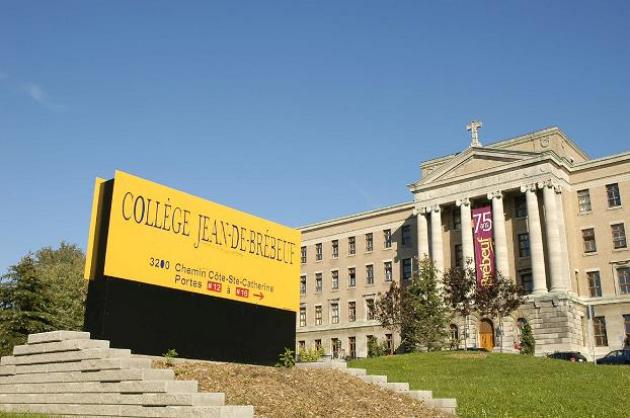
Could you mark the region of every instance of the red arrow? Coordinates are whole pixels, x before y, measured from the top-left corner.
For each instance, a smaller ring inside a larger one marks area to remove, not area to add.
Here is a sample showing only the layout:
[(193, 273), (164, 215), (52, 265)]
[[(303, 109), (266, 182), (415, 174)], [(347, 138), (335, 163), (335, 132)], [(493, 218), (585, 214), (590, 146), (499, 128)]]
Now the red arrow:
[(257, 294), (253, 294), (254, 297), (258, 297), (260, 301), (261, 300), (264, 298), (264, 294), (261, 292)]

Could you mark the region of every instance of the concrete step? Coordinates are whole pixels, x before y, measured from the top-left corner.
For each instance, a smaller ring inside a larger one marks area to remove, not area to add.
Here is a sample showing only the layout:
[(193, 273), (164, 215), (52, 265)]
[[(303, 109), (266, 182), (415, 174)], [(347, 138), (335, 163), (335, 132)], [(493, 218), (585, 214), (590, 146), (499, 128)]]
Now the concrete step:
[(83, 393), (87, 394), (92, 393), (132, 393), (136, 394), (141, 393), (196, 393), (198, 389), (197, 381), (185, 381), (165, 380), (163, 381), (135, 381), (115, 383), (88, 382), (76, 383), (42, 383), (20, 384), (10, 384), (0, 385), (0, 394), (44, 394)]
[(174, 372), (170, 369), (130, 368), (123, 370), (101, 370), (85, 372), (79, 371), (74, 371), (50, 373), (45, 371), (39, 373), (19, 374), (12, 376), (0, 377), (0, 384), (4, 385), (34, 383), (60, 383), (83, 382), (114, 382), (137, 381), (166, 380), (174, 380)]
[(387, 376), (383, 375), (366, 375), (364, 376), (359, 376), (360, 379), (368, 383), (375, 384), (386, 384), (387, 382)]
[(347, 373), (354, 376), (365, 376), (368, 374), (367, 373), (366, 369), (352, 368), (348, 368), (344, 370)]
[(389, 382), (384, 385), (384, 387), (395, 392), (408, 392), (409, 390), (409, 383), (403, 382), (398, 383), (394, 382)]
[(12, 364), (17, 366), (26, 365), (68, 362), (72, 362), (90, 359), (123, 358), (131, 358), (131, 351), (127, 349), (97, 348), (88, 348), (88, 349), (69, 351), (63, 351), (46, 353), (15, 356), (8, 356), (2, 357), (0, 364)]
[(179, 393), (175, 394), (165, 393), (139, 394), (101, 393), (61, 393), (29, 394), (19, 393), (17, 394), (0, 394), (0, 404), (27, 404), (25, 405), (53, 404), (122, 405), (155, 406), (220, 406), (224, 405), (225, 397), (223, 393)]
[(151, 360), (140, 358), (106, 358), (104, 359), (91, 359), (72, 362), (17, 365), (0, 366), (0, 376), (8, 374), (12, 374), (17, 375), (21, 374), (42, 373), (50, 373), (74, 371), (81, 371), (85, 372), (103, 370), (116, 370), (132, 368), (151, 368)]
[(83, 339), (87, 340), (90, 339), (90, 332), (66, 331), (52, 331), (50, 332), (40, 333), (34, 334), (30, 334), (27, 339), (27, 344), (35, 344), (68, 340)]
[(456, 409), (457, 403), (455, 398), (434, 398), (425, 401), (425, 404), (430, 407), (438, 409)]
[(14, 346), (12, 355), (17, 356), (47, 353), (69, 351), (79, 350), (93, 348), (109, 348), (110, 342), (106, 340), (99, 340), (78, 339), (74, 340), (69, 340), (36, 344), (31, 344)]
[(4, 404), (0, 406), (0, 410), (6, 412), (26, 412), (37, 413), (76, 416), (130, 417), (183, 418), (194, 417), (217, 418), (252, 418), (254, 415), (254, 410), (252, 406), (213, 406), (191, 407), (176, 406), (164, 407), (122, 406), (120, 405), (84, 405), (78, 404), (56, 405), (32, 405), (28, 406), (17, 404)]
[(432, 399), (432, 391), (428, 390), (408, 390), (407, 395), (416, 400), (424, 401)]

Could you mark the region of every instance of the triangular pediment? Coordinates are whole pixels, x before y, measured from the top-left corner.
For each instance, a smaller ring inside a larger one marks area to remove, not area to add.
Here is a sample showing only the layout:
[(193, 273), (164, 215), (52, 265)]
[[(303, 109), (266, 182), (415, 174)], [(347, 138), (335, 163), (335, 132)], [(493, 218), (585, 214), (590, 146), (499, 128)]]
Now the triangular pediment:
[(472, 147), (455, 156), (431, 172), (426, 174), (416, 185), (422, 185), (439, 181), (457, 178), (495, 169), (501, 166), (537, 157), (539, 153), (523, 151), (505, 150)]

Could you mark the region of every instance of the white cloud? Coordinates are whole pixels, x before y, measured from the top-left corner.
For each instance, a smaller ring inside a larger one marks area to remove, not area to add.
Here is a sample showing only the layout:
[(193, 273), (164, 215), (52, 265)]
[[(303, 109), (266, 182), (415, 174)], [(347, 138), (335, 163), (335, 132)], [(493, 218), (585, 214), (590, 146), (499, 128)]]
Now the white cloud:
[(57, 111), (61, 111), (67, 108), (63, 105), (52, 102), (49, 97), (49, 96), (42, 87), (37, 84), (30, 82), (23, 84), (23, 89), (25, 93), (29, 96), (36, 102), (50, 110)]

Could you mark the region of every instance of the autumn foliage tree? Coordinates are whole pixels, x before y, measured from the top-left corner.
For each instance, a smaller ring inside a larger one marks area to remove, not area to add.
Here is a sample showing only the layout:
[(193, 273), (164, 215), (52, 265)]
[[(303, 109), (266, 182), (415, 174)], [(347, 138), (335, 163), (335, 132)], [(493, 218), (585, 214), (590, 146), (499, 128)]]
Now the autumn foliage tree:
[[(502, 330), (503, 318), (508, 316), (517, 309), (524, 301), (524, 290), (515, 283), (498, 272), (494, 274), (490, 280), (482, 286), (477, 285), (475, 268), (470, 260), (465, 267), (455, 267), (448, 270), (443, 276), (445, 300), (451, 309), (465, 319), (464, 350), (467, 346), (468, 319), (471, 314), (476, 313), (481, 316), (485, 316), (498, 319)], [(501, 331), (501, 340), (504, 335)], [(502, 347), (502, 340), (500, 346)]]

